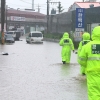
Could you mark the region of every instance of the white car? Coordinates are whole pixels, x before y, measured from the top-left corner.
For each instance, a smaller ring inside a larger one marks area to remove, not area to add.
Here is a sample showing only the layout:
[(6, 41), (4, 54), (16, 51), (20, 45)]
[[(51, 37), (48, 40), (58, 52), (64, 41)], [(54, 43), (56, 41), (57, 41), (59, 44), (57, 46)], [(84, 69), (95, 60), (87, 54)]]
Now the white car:
[(31, 32), (30, 32), (26, 38), (26, 42), (29, 43), (43, 43), (43, 36), (42, 32), (38, 31), (33, 31)]

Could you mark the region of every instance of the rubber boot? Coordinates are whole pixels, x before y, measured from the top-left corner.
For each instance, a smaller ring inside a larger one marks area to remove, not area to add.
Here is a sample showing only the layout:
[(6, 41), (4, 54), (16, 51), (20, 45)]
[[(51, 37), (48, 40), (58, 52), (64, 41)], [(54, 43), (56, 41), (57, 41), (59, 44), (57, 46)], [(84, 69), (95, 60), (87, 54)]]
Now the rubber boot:
[(63, 61), (62, 60), (63, 64), (67, 64), (65, 63), (67, 62)]

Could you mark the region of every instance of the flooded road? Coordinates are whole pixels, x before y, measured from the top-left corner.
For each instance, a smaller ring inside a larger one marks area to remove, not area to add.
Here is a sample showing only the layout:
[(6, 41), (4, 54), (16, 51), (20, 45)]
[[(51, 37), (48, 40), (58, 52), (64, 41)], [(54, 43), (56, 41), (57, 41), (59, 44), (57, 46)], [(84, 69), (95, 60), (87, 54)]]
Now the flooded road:
[(63, 65), (61, 61), (61, 48), (58, 43), (49, 42), (45, 42), (45, 40), (43, 44), (27, 44), (24, 38), (23, 41), (17, 41), (13, 44), (0, 45), (0, 52), (6, 52), (10, 54), (8, 56), (0, 55), (0, 100), (88, 100), (87, 97), (87, 88), (86, 81), (85, 77), (80, 75), (79, 72), (79, 66), (77, 63), (77, 59), (76, 54), (72, 53), (71, 62), (71, 64), (69, 64)]

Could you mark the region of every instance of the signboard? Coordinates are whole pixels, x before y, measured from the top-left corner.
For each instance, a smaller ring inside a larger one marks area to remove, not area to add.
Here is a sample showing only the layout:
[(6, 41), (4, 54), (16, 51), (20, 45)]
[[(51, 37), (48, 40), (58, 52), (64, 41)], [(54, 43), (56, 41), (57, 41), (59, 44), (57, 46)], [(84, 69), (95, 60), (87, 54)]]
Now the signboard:
[(15, 16), (11, 16), (11, 21), (25, 21), (25, 17), (21, 17)]
[(74, 40), (77, 41), (81, 41), (82, 37), (82, 33), (84, 32), (84, 28), (85, 14), (85, 9), (83, 8), (76, 8), (76, 23), (74, 36)]
[(74, 39), (76, 41), (81, 41), (82, 39), (82, 35), (84, 31), (84, 28), (75, 28)]
[(84, 9), (84, 8), (76, 8), (76, 28), (84, 28), (84, 16), (85, 18), (84, 14), (85, 16)]

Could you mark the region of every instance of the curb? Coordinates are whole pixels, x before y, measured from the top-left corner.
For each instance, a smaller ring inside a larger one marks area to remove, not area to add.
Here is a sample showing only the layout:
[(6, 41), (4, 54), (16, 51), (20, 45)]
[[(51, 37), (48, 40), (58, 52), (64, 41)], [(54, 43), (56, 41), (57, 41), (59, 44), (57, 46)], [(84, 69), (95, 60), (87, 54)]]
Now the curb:
[(60, 40), (57, 39), (45, 38), (44, 37), (44, 41), (56, 42), (59, 43)]

